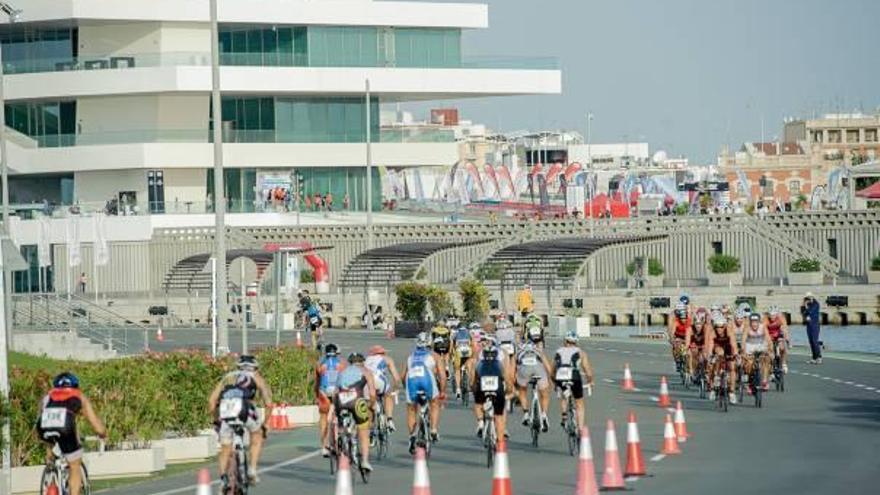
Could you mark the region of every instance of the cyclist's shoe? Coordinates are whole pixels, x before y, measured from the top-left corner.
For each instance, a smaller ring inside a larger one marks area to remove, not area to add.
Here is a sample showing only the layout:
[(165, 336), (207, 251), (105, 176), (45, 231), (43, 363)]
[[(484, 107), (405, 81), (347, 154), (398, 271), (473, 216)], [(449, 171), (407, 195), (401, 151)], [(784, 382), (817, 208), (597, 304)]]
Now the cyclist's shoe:
[(821, 365), (822, 363), (822, 358), (820, 357), (815, 360), (815, 364)]
[(782, 365), (782, 370), (784, 374), (787, 374), (788, 372), (788, 367), (787, 363)]
[(560, 426), (564, 428), (566, 424), (567, 418), (567, 414), (566, 412), (562, 412), (561, 415)]
[(476, 435), (479, 439), (483, 437), (484, 423), (482, 420), (477, 423)]
[(331, 457), (330, 456), (330, 450), (326, 447), (322, 447), (321, 452), (322, 457), (327, 458)]
[(224, 474), (220, 476), (219, 492), (217, 492), (221, 495), (225, 495), (228, 490), (229, 485), (228, 482), (228, 475)]
[(457, 388), (456, 391), (456, 399), (461, 399), (462, 397), (462, 393), (460, 388)]
[(548, 418), (546, 414), (542, 414), (541, 417), (541, 431), (546, 434), (549, 430), (549, 422)]
[(431, 437), (432, 443), (439, 443), (439, 437), (440, 439), (439, 432), (435, 431), (434, 431), (431, 432)]
[(394, 423), (393, 419), (389, 418), (387, 421), (387, 427), (390, 433), (391, 431), (392, 433), (396, 431), (396, 427)]
[(251, 485), (253, 486), (259, 484), (261, 480), (256, 470), (253, 470), (248, 473), (248, 477)]
[(367, 472), (371, 472), (373, 471), (373, 467), (372, 466), (368, 460), (362, 460), (360, 464), (361, 469), (362, 469)]
[(504, 435), (504, 439), (507, 440), (511, 437), (510, 436), (509, 432), (505, 431)]
[(409, 450), (410, 454), (415, 454), (416, 448), (416, 437), (414, 436), (410, 436), (409, 441)]
[(527, 427), (530, 423), (530, 415), (528, 411), (527, 411), (523, 413), (522, 423), (523, 426)]
[(709, 399), (710, 401), (714, 401), (716, 398), (716, 392), (714, 389), (710, 391), (709, 395)]
[(731, 392), (728, 395), (729, 400), (730, 404), (737, 404), (737, 398), (735, 393)]
[(375, 447), (377, 442), (377, 436), (374, 431), (370, 430), (370, 438), (369, 443), (371, 448)]

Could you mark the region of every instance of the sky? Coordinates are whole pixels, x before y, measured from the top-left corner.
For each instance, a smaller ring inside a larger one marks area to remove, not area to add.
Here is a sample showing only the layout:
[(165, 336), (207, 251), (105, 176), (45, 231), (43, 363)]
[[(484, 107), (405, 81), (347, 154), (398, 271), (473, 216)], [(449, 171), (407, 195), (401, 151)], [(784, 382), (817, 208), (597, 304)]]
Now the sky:
[(833, 111), (877, 113), (880, 104), (880, 0), (482, 0), (489, 5), (489, 29), (467, 30), (463, 36), (463, 56), (488, 56), (557, 57), (562, 68), (562, 95), (482, 98), (403, 105), (425, 119), (428, 107), (458, 106), (463, 117), (504, 131), (566, 128), (586, 133), (586, 113), (593, 113), (592, 142), (648, 141), (652, 151), (664, 149), (672, 156), (686, 155), (695, 164), (713, 163), (724, 144), (737, 148), (747, 141), (760, 141), (762, 136), (768, 141), (782, 137), (783, 120), (788, 117), (810, 117)]

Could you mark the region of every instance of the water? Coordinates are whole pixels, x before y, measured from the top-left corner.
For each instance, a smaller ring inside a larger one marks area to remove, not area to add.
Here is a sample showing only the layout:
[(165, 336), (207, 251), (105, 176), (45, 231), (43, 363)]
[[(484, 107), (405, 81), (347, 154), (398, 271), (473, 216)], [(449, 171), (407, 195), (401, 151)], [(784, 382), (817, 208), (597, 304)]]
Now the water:
[[(871, 325), (867, 326), (823, 326), (820, 333), (820, 340), (824, 342), (826, 351), (837, 352), (856, 352), (880, 354), (880, 326)], [(611, 337), (627, 337), (634, 334), (638, 334), (638, 327), (620, 326), (613, 327), (599, 326), (592, 328), (593, 332), (607, 334)], [(789, 327), (793, 344), (797, 346), (809, 347), (804, 325), (793, 325)], [(665, 327), (645, 327), (642, 332), (665, 331)]]

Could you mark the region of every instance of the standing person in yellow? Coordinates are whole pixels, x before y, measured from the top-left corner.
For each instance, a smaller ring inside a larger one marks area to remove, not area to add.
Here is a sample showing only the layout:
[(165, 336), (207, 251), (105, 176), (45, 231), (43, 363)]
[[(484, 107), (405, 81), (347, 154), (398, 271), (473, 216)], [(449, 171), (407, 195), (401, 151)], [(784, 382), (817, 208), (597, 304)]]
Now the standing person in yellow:
[(530, 313), (534, 312), (534, 301), (531, 289), (529, 285), (525, 284), (522, 289), (517, 294), (516, 299), (517, 309), (523, 319)]

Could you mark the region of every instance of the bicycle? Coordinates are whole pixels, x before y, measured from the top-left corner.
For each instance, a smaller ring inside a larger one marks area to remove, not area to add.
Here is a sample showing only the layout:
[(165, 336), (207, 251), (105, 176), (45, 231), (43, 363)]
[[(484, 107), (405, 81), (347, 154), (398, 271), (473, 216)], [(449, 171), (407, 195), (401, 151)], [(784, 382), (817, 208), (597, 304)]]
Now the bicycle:
[(388, 418), (386, 414), (383, 397), (379, 397), (376, 402), (377, 408), (375, 416), (376, 420), (371, 437), (375, 440), (375, 444), (377, 448), (376, 457), (378, 459), (387, 458), (390, 450), (390, 431), (388, 427)]
[(687, 354), (681, 344), (676, 355), (675, 363), (676, 369), (679, 374), (681, 382), (685, 389), (689, 389), (692, 378), (689, 372), (688, 365)]
[(699, 387), (699, 397), (703, 399), (707, 398), (708, 387), (706, 371), (706, 364), (704, 359), (698, 358), (698, 363), (695, 371), (691, 378), (694, 385)]
[[(53, 493), (59, 495), (66, 495), (70, 493), (69, 480), (69, 465), (62, 453), (58, 442), (61, 436), (60, 432), (45, 432), (42, 439), (52, 442), (52, 449), (53, 459), (47, 462), (43, 470), (41, 478), (41, 485), (40, 495), (46, 495)], [(82, 495), (90, 495), (90, 481), (87, 468), (84, 463), (81, 463), (82, 474), (81, 472), (82, 482), (81, 491)], [(103, 452), (103, 441), (101, 449)], [(54, 490), (49, 489), (54, 486)]]
[(241, 418), (245, 403), (243, 398), (233, 397), (220, 400), (219, 415), (219, 420), (231, 428), (233, 433), (233, 440), (232, 444), (233, 450), (232, 456), (226, 470), (226, 484), (220, 489), (224, 495), (247, 495), (249, 488), (250, 480), (248, 470), (249, 463), (248, 458), (249, 454), (250, 434)]
[(541, 424), (544, 413), (541, 408), (539, 392), (537, 385), (540, 380), (541, 376), (532, 376), (529, 381), (529, 386), (531, 389), (531, 396), (529, 409), (530, 413), (530, 429), (532, 444), (533, 447), (538, 447), (538, 441), (541, 430)]
[(728, 412), (728, 405), (729, 401), (728, 396), (729, 391), (728, 386), (728, 372), (726, 363), (723, 359), (718, 371), (715, 375), (714, 379), (716, 383), (712, 385), (716, 393), (716, 406), (719, 410), (723, 410), (724, 412)]
[(774, 356), (772, 364), (772, 378), (775, 384), (776, 391), (781, 392), (785, 392), (785, 374), (782, 367), (782, 361), (777, 342), (774, 341)]
[(341, 424), (341, 429), (336, 429), (337, 434), (336, 443), (337, 455), (344, 455), (350, 460), (352, 468), (360, 473), (360, 477), (365, 484), (369, 482), (370, 472), (363, 467), (363, 461), (359, 445), (356, 422), (350, 410), (343, 409), (338, 416), (338, 420)]
[[(497, 449), (497, 432), (495, 428), (495, 418), (494, 401), (496, 397), (496, 392), (488, 391), (484, 388), (483, 419), (484, 424), (483, 439), (483, 445), (486, 450), (487, 460), (487, 468), (493, 468), (495, 456)], [(498, 377), (483, 377), (481, 381), (485, 379), (494, 378), (497, 384)], [(483, 386), (487, 383), (483, 381)]]
[(741, 355), (737, 360), (737, 365), (736, 369), (737, 373), (737, 396), (739, 403), (743, 403), (746, 388), (750, 382), (750, 377), (745, 372), (744, 364)]
[(462, 405), (466, 408), (469, 406), (469, 388), (467, 366), (466, 366), (470, 355), (471, 349), (469, 345), (459, 346), (460, 366), (460, 375), (458, 378), (460, 385)]
[(416, 446), (424, 448), (427, 459), (431, 456), (432, 444), (430, 410), (430, 404), (424, 391), (418, 391), (416, 398), (416, 402), (418, 406), (416, 433)]
[(748, 377), (749, 385), (754, 396), (755, 404), (755, 408), (762, 408), (762, 399), (763, 390), (761, 376), (761, 367), (760, 363), (763, 358), (763, 352), (755, 352), (753, 355), (753, 363), (751, 372)]
[(566, 380), (560, 383), (562, 397), (566, 399), (565, 419), (563, 422), (563, 428), (565, 432), (569, 454), (575, 457), (579, 452), (579, 437), (580, 433), (577, 421), (577, 411), (572, 391), (573, 381)]

